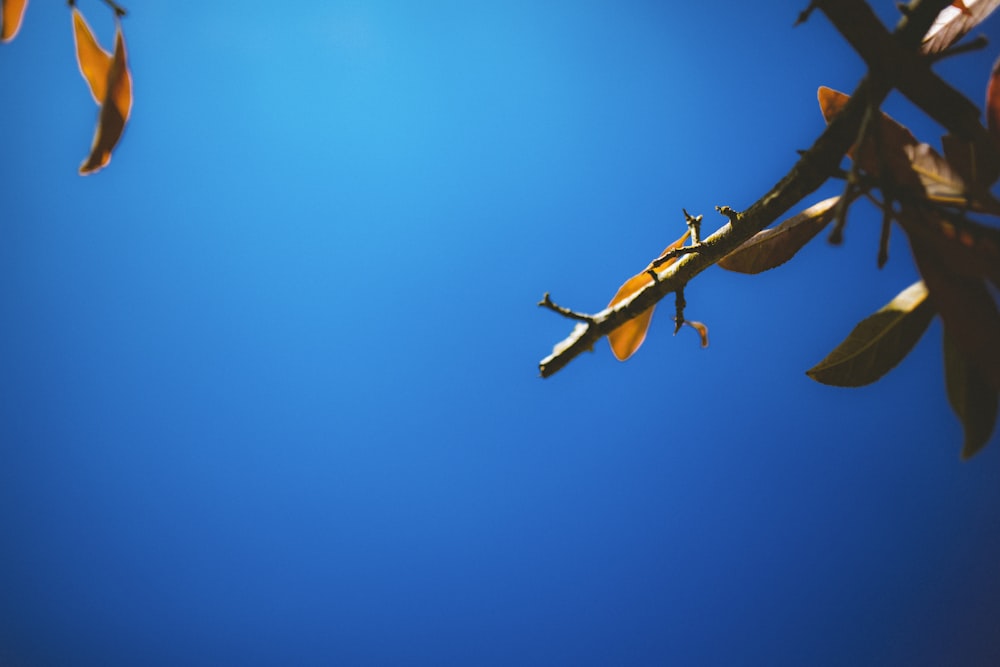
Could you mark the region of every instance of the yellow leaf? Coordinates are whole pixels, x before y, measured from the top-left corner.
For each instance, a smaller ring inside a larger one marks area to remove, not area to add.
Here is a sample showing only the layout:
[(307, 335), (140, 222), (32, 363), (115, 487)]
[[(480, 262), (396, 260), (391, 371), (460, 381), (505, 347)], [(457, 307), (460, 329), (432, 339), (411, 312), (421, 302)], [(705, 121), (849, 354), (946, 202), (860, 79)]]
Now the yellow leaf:
[(23, 17), (27, 4), (27, 0), (0, 0), (0, 41), (5, 42), (11, 41), (19, 31)]

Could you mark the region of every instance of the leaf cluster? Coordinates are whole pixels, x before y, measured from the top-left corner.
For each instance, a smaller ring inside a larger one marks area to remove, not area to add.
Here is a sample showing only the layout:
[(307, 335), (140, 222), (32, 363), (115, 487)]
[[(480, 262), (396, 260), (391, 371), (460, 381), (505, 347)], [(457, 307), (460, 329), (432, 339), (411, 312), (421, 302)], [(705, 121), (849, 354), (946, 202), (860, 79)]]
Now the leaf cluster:
[[(115, 13), (116, 27), (113, 51), (109, 52), (101, 46), (74, 0), (70, 0), (73, 33), (78, 67), (99, 110), (97, 125), (89, 154), (79, 168), (79, 173), (83, 175), (94, 173), (109, 164), (112, 152), (120, 140), (131, 112), (132, 102), (132, 80), (127, 61), (126, 47), (120, 20), (127, 12), (112, 0), (103, 0)], [(0, 0), (0, 41), (9, 42), (16, 36), (20, 28), (27, 5), (27, 0)]]
[[(829, 127), (789, 175), (744, 214), (720, 207), (731, 222), (703, 242), (688, 232), (645, 269), (622, 285), (605, 311), (588, 317), (553, 305), (547, 295), (543, 305), (583, 321), (540, 365), (543, 378), (557, 371), (596, 338), (606, 334), (618, 360), (630, 358), (644, 341), (656, 301), (672, 291), (681, 305), (685, 282), (712, 263), (734, 272), (754, 274), (781, 266), (832, 223), (831, 242), (840, 243), (850, 207), (861, 198), (870, 201), (882, 211), (882, 231), (878, 254), (879, 267), (887, 262), (891, 226), (903, 230), (922, 280), (904, 289), (883, 308), (859, 323), (831, 353), (806, 373), (814, 380), (827, 384), (854, 388), (876, 381), (902, 361), (937, 316), (944, 324), (944, 362), (948, 399), (965, 430), (964, 459), (985, 447), (995, 428), (1000, 392), (1000, 315), (995, 296), (1000, 288), (1000, 230), (986, 222), (1000, 216), (1000, 204), (989, 191), (1000, 175), (1000, 59), (987, 84), (987, 128), (980, 126), (974, 106), (930, 71), (931, 62), (961, 49), (954, 44), (994, 11), (1000, 0), (957, 1), (926, 0), (904, 7), (904, 17), (895, 35), (889, 35), (861, 0), (814, 0), (800, 21), (816, 8), (822, 10), (866, 61), (870, 71), (852, 96), (821, 86), (818, 101)], [(942, 139), (943, 155), (879, 110), (882, 98), (894, 86), (951, 131)], [(844, 193), (817, 203), (771, 228), (764, 228), (779, 215), (786, 200), (793, 204), (834, 176), (845, 179)], [(842, 170), (839, 163), (844, 154), (851, 158), (850, 169)], [(769, 221), (764, 209), (779, 210)], [(678, 306), (677, 327), (685, 320)]]

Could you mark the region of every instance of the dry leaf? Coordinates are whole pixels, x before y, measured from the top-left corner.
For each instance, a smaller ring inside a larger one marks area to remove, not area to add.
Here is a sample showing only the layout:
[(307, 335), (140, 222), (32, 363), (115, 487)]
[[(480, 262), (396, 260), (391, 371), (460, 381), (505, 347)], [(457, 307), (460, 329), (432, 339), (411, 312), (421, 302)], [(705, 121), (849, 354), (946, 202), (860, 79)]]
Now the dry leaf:
[[(634, 354), (644, 342), (655, 306), (651, 306), (636, 317), (625, 322), (608, 334), (608, 341), (615, 356), (619, 361), (624, 361)], [(649, 275), (648, 271), (652, 266), (652, 262), (645, 271), (632, 277), (621, 286), (607, 307), (612, 307), (625, 300), (653, 282), (653, 278)], [(665, 249), (662, 255), (682, 246), (690, 235), (690, 229), (683, 236)], [(663, 269), (675, 262), (676, 258), (666, 262), (658, 268)]]
[(855, 387), (873, 383), (893, 368), (908, 354), (927, 328), (935, 312), (928, 298), (928, 291), (924, 284), (918, 281), (896, 296), (891, 302), (874, 314), (860, 322), (851, 332), (826, 358), (807, 372), (810, 377), (822, 383), (836, 386)]
[(731, 271), (754, 274), (777, 267), (790, 259), (807, 243), (813, 238), (832, 220), (839, 197), (835, 196), (814, 205), (774, 227), (757, 233), (734, 251), (717, 263), (720, 267)]
[(0, 41), (5, 42), (11, 41), (17, 34), (20, 29), (23, 17), (27, 4), (27, 0), (0, 0)]

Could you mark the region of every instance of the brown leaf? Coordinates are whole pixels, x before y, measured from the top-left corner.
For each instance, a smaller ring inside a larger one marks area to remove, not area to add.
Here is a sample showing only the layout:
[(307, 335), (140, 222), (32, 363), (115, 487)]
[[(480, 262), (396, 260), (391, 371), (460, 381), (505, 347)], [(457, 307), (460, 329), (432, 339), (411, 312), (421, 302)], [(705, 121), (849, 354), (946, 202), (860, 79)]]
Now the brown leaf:
[(836, 386), (855, 387), (869, 384), (879, 379), (893, 368), (908, 354), (927, 328), (935, 312), (928, 299), (928, 292), (923, 283), (918, 281), (896, 296), (891, 302), (874, 314), (861, 321), (841, 343), (823, 360), (807, 372), (810, 377), (822, 383)]
[[(613, 353), (619, 361), (624, 361), (634, 354), (644, 342), (655, 306), (651, 306), (636, 317), (625, 322), (609, 333), (607, 337)], [(607, 307), (612, 307), (625, 300), (653, 282), (653, 278), (648, 272), (653, 265), (651, 262), (645, 271), (632, 277), (621, 286)], [(690, 235), (690, 229), (683, 236), (665, 249), (661, 255), (681, 247)], [(675, 262), (677, 258), (673, 258), (661, 265), (659, 269), (666, 268)]]
[(11, 41), (17, 34), (21, 26), (24, 14), (27, 4), (27, 0), (0, 0), (0, 41), (5, 42)]
[(930, 211), (917, 211), (910, 207), (904, 207), (897, 217), (907, 235), (916, 238), (922, 249), (929, 249), (936, 257), (936, 262), (947, 272), (971, 278), (986, 278), (1000, 288), (1000, 230), (965, 219), (948, 220)]
[(997, 418), (999, 393), (986, 382), (977, 368), (969, 363), (947, 332), (944, 338), (944, 357), (946, 388), (949, 402), (963, 425), (964, 439), (961, 457), (967, 460), (980, 451), (988, 442), (994, 430)]
[(996, 158), (995, 152), (979, 149), (975, 143), (950, 135), (944, 135), (941, 140), (945, 159), (966, 184), (974, 206), (981, 202), (989, 202), (983, 209), (992, 211), (997, 208), (996, 203), (989, 191), (990, 186), (1000, 177), (1000, 163)]
[(695, 329), (699, 335), (702, 348), (707, 348), (709, 344), (708, 331), (707, 326), (701, 322), (684, 320), (684, 324), (689, 326)]
[(992, 69), (986, 92), (986, 113), (987, 127), (995, 147), (1000, 151), (1000, 57), (995, 62)]
[(941, 11), (924, 38), (923, 44), (921, 48), (923, 52), (929, 54), (940, 53), (959, 40), (991, 14), (1000, 3), (1000, 0), (968, 0), (964, 2), (956, 1), (950, 6)]
[[(920, 143), (908, 129), (880, 111), (878, 122), (869, 124), (860, 149), (855, 144), (848, 153), (857, 163), (860, 168), (872, 176), (882, 176), (884, 171), (888, 172), (897, 186), (918, 186), (917, 179), (910, 166), (910, 159), (904, 148), (908, 146), (914, 146)], [(824, 118), (828, 123), (841, 112), (849, 100), (850, 96), (826, 87), (819, 87), (818, 98)]]
[(79, 170), (81, 174), (89, 174), (101, 169), (110, 162), (112, 150), (118, 142), (123, 132), (125, 124), (129, 117), (132, 103), (131, 76), (128, 69), (123, 35), (119, 24), (116, 29), (115, 47), (110, 68), (107, 75), (107, 82), (99, 116), (97, 128), (89, 157), (84, 161)]
[(72, 17), (78, 67), (86, 82), (95, 101), (99, 105), (103, 104), (106, 93), (113, 57), (99, 45), (91, 29), (78, 9), (74, 7), (72, 11)]
[(928, 198), (937, 202), (962, 206), (968, 202), (965, 183), (958, 171), (951, 166), (948, 162), (929, 145), (925, 143), (920, 143), (915, 145), (906, 145), (904, 150), (911, 162), (911, 167), (918, 175), (920, 183)]
[(774, 268), (788, 261), (807, 243), (813, 238), (832, 220), (839, 197), (835, 196), (814, 205), (774, 227), (757, 233), (734, 251), (718, 262), (718, 266), (727, 270), (744, 273), (754, 274)]
[[(929, 292), (930, 298), (941, 315), (946, 332), (969, 363), (975, 365), (987, 383), (1000, 392), (1000, 313), (981, 272), (974, 266), (963, 266), (965, 260), (976, 257), (958, 233), (950, 241), (940, 230), (947, 227), (927, 217), (927, 213), (905, 208), (898, 218), (907, 234), (917, 266)], [(1000, 268), (1000, 261), (993, 268), (987, 267), (994, 279)], [(992, 239), (986, 243), (995, 246)]]

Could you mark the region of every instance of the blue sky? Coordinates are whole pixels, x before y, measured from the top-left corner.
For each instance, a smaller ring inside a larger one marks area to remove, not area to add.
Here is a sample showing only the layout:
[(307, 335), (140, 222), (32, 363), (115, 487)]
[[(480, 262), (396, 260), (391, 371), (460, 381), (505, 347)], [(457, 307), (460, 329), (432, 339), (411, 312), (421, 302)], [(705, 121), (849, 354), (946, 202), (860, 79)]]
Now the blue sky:
[[(623, 2), (304, 2), (288, 6), (253, 2), (135, 4), (124, 22), (136, 91), (132, 119), (108, 169), (86, 179), (75, 174), (90, 145), (96, 111), (74, 64), (69, 13), (63, 3), (33, 2), (18, 39), (0, 48), (2, 211), (0, 225), (0, 663), (21, 667), (72, 665), (681, 665), (996, 664), (1000, 659), (1000, 441), (960, 463), (961, 431), (944, 398), (938, 322), (898, 368), (875, 385), (851, 391), (818, 385), (803, 374), (862, 319), (916, 279), (904, 239), (894, 236), (888, 268), (875, 269), (879, 217), (858, 208), (840, 248), (816, 241), (786, 266), (756, 277), (709, 270), (687, 288), (688, 316), (709, 325), (712, 345), (702, 351), (690, 329), (672, 338), (668, 307), (661, 310), (642, 351), (622, 365), (602, 343), (550, 380), (538, 379), (537, 362), (573, 327), (534, 305), (546, 290), (561, 304), (594, 312), (683, 229), (682, 206), (717, 227), (714, 205), (746, 208), (788, 169), (824, 126), (815, 97), (819, 84), (850, 92), (864, 68), (820, 15), (792, 30), (802, 3), (739, 4)], [(995, 45), (937, 68), (979, 104), (1000, 36), (996, 22), (982, 26)], [(933, 144), (941, 131), (894, 95), (886, 108)], [(111, 42), (114, 22), (101, 2), (79, 1), (103, 43)]]

